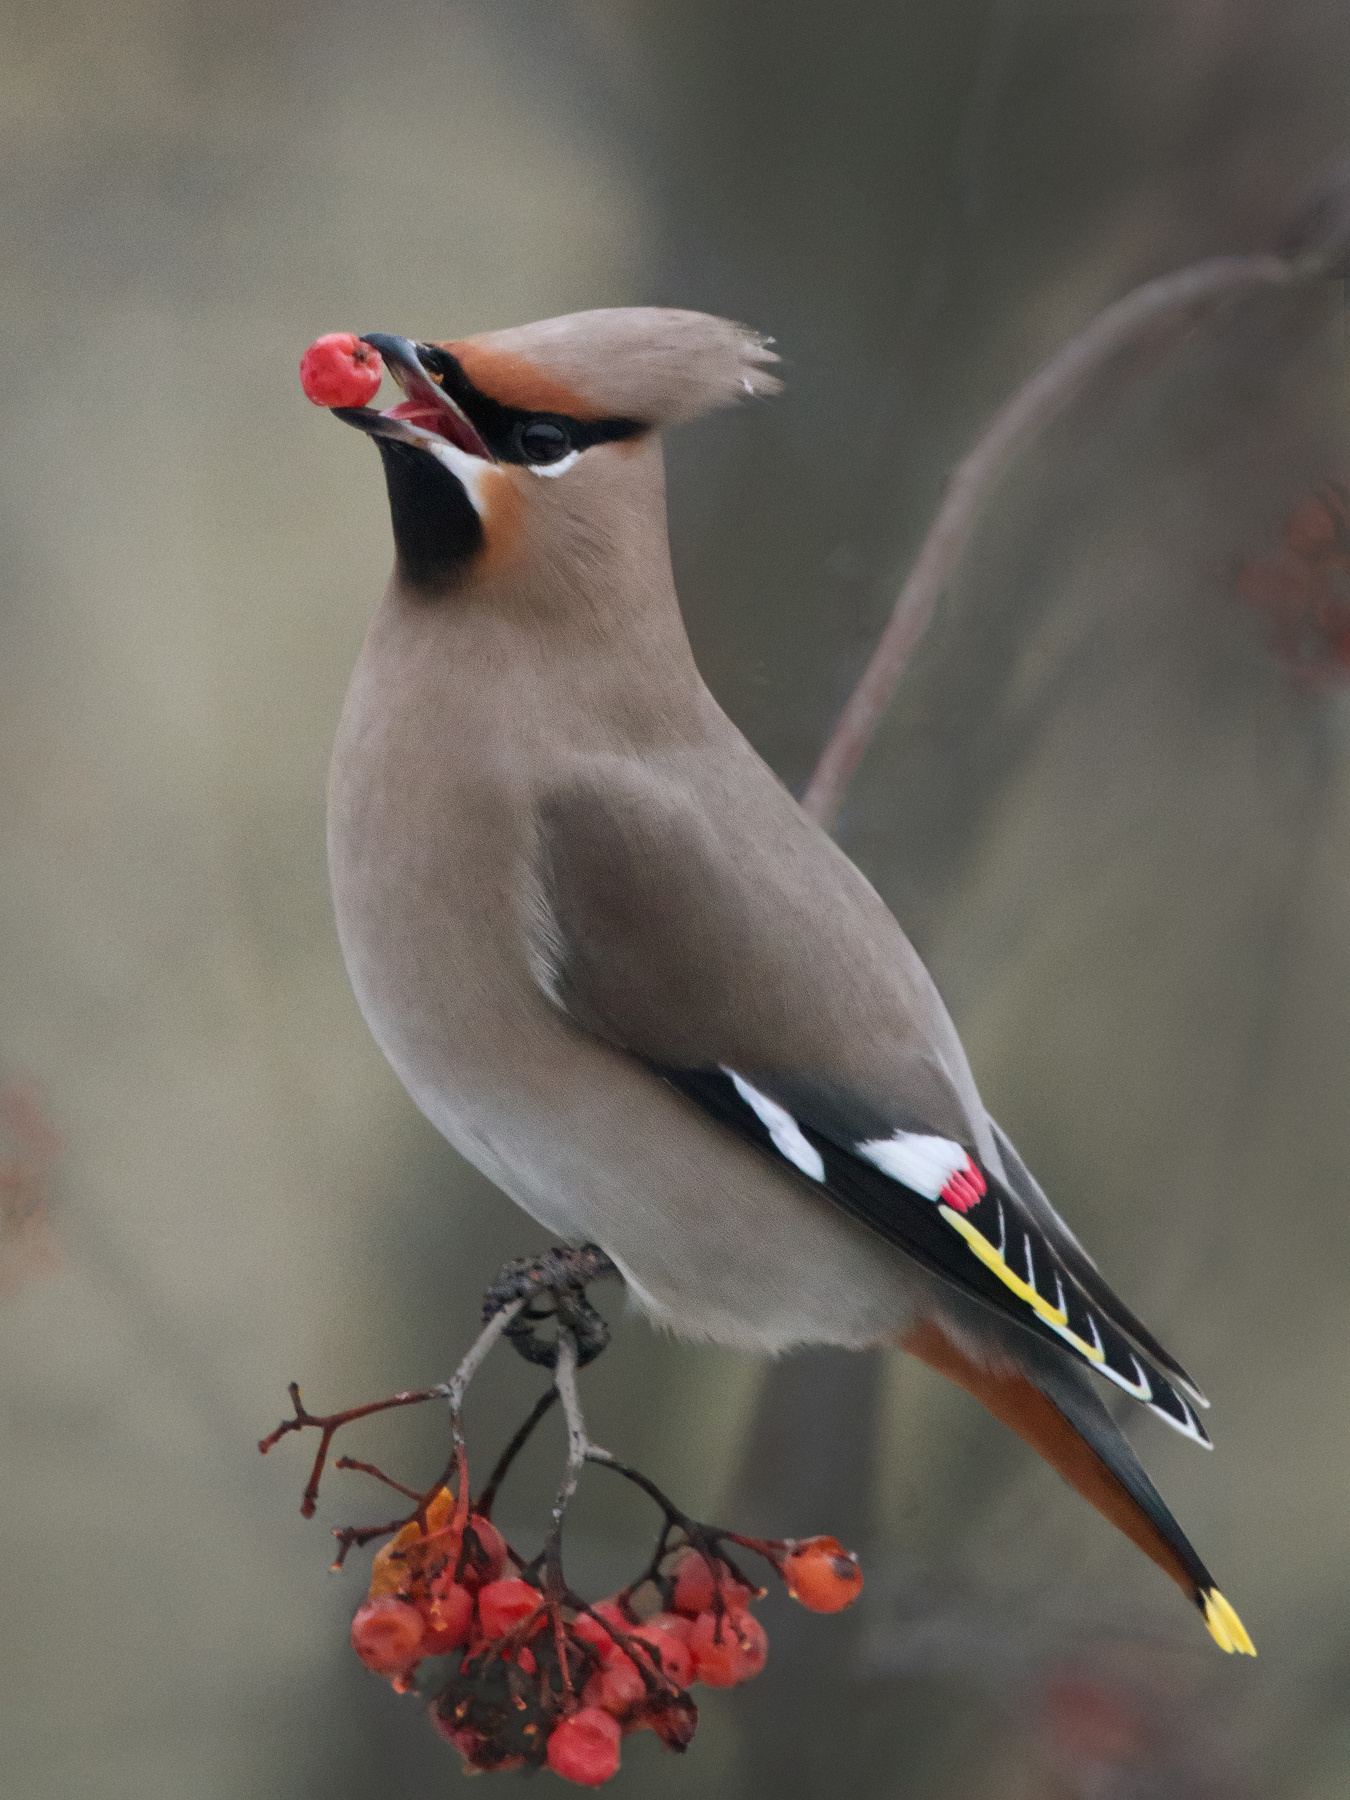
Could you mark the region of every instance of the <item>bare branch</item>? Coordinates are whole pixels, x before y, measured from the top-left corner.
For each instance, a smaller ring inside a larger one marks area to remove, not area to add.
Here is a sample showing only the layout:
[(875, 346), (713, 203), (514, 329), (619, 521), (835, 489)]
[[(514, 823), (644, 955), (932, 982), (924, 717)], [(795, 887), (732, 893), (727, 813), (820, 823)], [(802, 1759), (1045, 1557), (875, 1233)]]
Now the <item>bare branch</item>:
[(1209, 259), (1149, 281), (1105, 309), (1005, 402), (952, 473), (942, 501), (871, 658), (827, 740), (802, 800), (803, 809), (829, 830), (836, 821), (847, 788), (989, 498), (1009, 466), (1066, 407), (1096, 369), (1169, 316), (1264, 288), (1287, 288), (1342, 272), (1347, 226), (1344, 203), (1316, 249), (1288, 255), (1252, 254)]
[(555, 1386), (562, 1403), (567, 1426), (568, 1448), (566, 1468), (556, 1496), (551, 1516), (554, 1534), (560, 1531), (567, 1507), (576, 1491), (581, 1471), (587, 1461), (611, 1463), (615, 1460), (609, 1452), (591, 1443), (587, 1433), (576, 1384), (578, 1356), (576, 1341), (570, 1329), (564, 1329), (559, 1333), (555, 1374)]
[(525, 1305), (529, 1296), (524, 1295), (507, 1304), (491, 1316), (448, 1383), (441, 1384), (433, 1391), (445, 1398), (450, 1408), (453, 1439), (456, 1449), (463, 1444), (461, 1412), (464, 1395), (473, 1377), (491, 1349)]

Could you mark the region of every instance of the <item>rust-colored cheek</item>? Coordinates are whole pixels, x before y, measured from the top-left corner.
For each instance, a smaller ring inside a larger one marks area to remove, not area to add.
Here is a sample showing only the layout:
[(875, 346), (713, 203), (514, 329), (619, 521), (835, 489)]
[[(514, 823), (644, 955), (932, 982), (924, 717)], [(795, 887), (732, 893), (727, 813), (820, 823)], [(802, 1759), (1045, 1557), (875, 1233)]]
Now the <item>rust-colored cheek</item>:
[(525, 500), (514, 473), (500, 466), (484, 476), (479, 491), (482, 513), (483, 544), (477, 560), (478, 570), (484, 574), (495, 574), (514, 558), (523, 537)]
[(604, 417), (604, 411), (587, 401), (573, 389), (526, 359), (471, 339), (440, 345), (456, 358), (469, 379), (480, 392), (504, 405), (531, 412), (554, 413), (585, 421)]
[(900, 1339), (901, 1347), (967, 1391), (1028, 1444), (1078, 1492), (1177, 1583), (1190, 1599), (1195, 1597), (1195, 1583), (1151, 1519), (1061, 1413), (1031, 1382), (1016, 1372), (985, 1369), (968, 1359), (933, 1322), (923, 1321)]

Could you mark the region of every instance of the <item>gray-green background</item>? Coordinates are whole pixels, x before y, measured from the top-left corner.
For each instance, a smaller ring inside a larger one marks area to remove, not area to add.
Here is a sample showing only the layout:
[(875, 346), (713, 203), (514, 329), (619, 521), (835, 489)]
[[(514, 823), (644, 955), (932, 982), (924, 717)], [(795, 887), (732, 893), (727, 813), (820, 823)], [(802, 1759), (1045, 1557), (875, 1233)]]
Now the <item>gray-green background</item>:
[[(313, 335), (345, 327), (447, 337), (581, 307), (647, 300), (727, 312), (777, 336), (790, 385), (782, 401), (692, 428), (670, 445), (675, 562), (697, 655), (717, 694), (784, 778), (799, 785), (880, 624), (950, 466), (1003, 395), (1110, 298), (1174, 264), (1275, 241), (1308, 174), (1350, 142), (1350, 12), (1320, 0), (385, 0), (385, 4), (10, 0), (0, 41), (5, 386), (0, 453), (0, 1079), (35, 1082), (66, 1143), (49, 1214), (63, 1266), (0, 1245), (0, 1699), (5, 1800), (382, 1800), (454, 1789), (457, 1759), (345, 1647), (361, 1575), (329, 1578), (327, 1526), (385, 1513), (359, 1476), (331, 1475), (316, 1523), (296, 1516), (307, 1447), (255, 1453), (292, 1377), (323, 1407), (441, 1378), (474, 1330), (477, 1295), (504, 1256), (538, 1247), (540, 1234), (434, 1137), (382, 1063), (349, 996), (329, 919), (322, 832), (325, 762), (347, 675), (390, 560), (382, 481), (371, 449), (303, 402), (294, 365)], [(802, 1356), (778, 1367), (662, 1341), (618, 1311), (615, 1351), (586, 1378), (594, 1432), (706, 1513), (772, 1532), (837, 1531), (864, 1552), (870, 1585), (855, 1614), (829, 1621), (766, 1602), (772, 1660), (757, 1685), (707, 1697), (699, 1739), (683, 1762), (635, 1739), (614, 1795), (1333, 1799), (1350, 1790), (1349, 1352), (1350, 716), (1344, 696), (1296, 693), (1231, 585), (1309, 486), (1349, 460), (1350, 339), (1330, 284), (1161, 337), (1105, 374), (1004, 485), (853, 791), (840, 832), (930, 959), (992, 1106), (1113, 1280), (1213, 1394), (1213, 1457), (1137, 1418), (1137, 1446), (1260, 1644), (1257, 1663), (1222, 1659), (1168, 1583), (975, 1405), (902, 1359)], [(576, 1578), (612, 1586), (639, 1558), (650, 1516), (594, 1474), (576, 1525)], [(427, 1479), (440, 1455), (440, 1420), (404, 1417), (354, 1433), (350, 1448)], [(489, 1372), (469, 1414), (482, 1457), (534, 1390), (520, 1364)], [(537, 1534), (559, 1444), (547, 1436), (501, 1507), (523, 1542)]]

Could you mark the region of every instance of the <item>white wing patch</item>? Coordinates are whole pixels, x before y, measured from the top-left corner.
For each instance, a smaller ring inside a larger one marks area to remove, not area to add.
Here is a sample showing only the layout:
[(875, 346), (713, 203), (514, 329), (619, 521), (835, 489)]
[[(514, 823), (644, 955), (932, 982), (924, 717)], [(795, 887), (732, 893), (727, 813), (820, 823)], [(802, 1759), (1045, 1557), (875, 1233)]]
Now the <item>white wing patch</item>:
[(825, 1172), (823, 1159), (817, 1149), (806, 1139), (796, 1121), (786, 1109), (759, 1091), (732, 1070), (724, 1068), (724, 1072), (732, 1081), (740, 1098), (749, 1106), (768, 1131), (774, 1147), (812, 1181), (822, 1182)]
[(857, 1154), (868, 1160), (885, 1174), (932, 1201), (938, 1200), (954, 1175), (964, 1170), (969, 1159), (966, 1149), (956, 1142), (930, 1135), (897, 1131), (888, 1137), (863, 1141), (856, 1146)]

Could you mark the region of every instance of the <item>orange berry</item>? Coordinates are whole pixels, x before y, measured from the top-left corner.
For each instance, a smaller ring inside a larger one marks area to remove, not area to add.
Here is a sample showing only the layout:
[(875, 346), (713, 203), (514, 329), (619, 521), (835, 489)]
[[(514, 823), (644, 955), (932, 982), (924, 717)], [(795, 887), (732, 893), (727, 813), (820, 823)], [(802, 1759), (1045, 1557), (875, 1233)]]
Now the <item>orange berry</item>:
[(609, 1779), (619, 1768), (621, 1732), (618, 1725), (608, 1713), (593, 1707), (585, 1707), (555, 1727), (548, 1740), (547, 1757), (548, 1766), (563, 1778), (580, 1785), (597, 1786)]
[(710, 1609), (694, 1620), (689, 1646), (693, 1660), (693, 1678), (713, 1687), (730, 1687), (758, 1675), (765, 1665), (768, 1645), (767, 1635), (757, 1619), (746, 1610), (724, 1612), (720, 1618)]
[(483, 1636), (490, 1640), (499, 1638), (538, 1609), (542, 1601), (539, 1590), (521, 1579), (513, 1578), (485, 1584), (478, 1592), (478, 1613)]
[(848, 1606), (862, 1592), (863, 1578), (856, 1556), (844, 1551), (838, 1540), (831, 1536), (820, 1536), (796, 1542), (782, 1564), (789, 1593), (809, 1610), (820, 1613), (834, 1613)]
[(368, 1669), (383, 1675), (394, 1676), (406, 1674), (420, 1657), (425, 1628), (424, 1620), (417, 1608), (395, 1598), (386, 1597), (361, 1605), (352, 1621), (351, 1644)]

